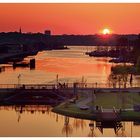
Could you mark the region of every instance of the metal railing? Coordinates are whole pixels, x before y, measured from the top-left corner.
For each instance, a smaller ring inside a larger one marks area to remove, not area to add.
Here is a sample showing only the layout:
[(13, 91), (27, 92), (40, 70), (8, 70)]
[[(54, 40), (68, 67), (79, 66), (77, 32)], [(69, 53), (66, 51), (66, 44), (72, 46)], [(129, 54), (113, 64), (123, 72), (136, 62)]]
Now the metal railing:
[(0, 89), (51, 89), (55, 88), (56, 85), (54, 84), (0, 84)]
[[(0, 84), (0, 89), (61, 89), (74, 88), (74, 83), (65, 83), (61, 84)], [(140, 84), (136, 84), (136, 83), (132, 85), (128, 84), (125, 85), (125, 86), (122, 84), (118, 85), (117, 83), (116, 85), (108, 83), (76, 83), (76, 88), (87, 89), (92, 88), (96, 89), (96, 88), (100, 89), (98, 88), (113, 88), (111, 89), (119, 88), (123, 89), (124, 88), (140, 88)]]
[[(75, 83), (77, 84), (76, 87), (79, 88), (140, 88), (140, 84), (135, 83), (130, 85), (128, 82), (126, 85), (122, 84), (118, 84), (106, 83)], [(66, 84), (68, 88), (73, 88), (74, 87), (74, 83), (70, 83)]]

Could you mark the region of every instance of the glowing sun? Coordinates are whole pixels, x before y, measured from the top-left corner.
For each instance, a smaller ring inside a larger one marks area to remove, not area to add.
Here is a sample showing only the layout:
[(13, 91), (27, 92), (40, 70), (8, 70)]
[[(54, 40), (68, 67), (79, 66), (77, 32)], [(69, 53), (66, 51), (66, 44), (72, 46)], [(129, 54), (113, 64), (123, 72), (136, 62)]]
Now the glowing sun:
[(110, 34), (110, 30), (106, 28), (105, 29), (104, 28), (102, 32), (104, 35), (109, 34)]

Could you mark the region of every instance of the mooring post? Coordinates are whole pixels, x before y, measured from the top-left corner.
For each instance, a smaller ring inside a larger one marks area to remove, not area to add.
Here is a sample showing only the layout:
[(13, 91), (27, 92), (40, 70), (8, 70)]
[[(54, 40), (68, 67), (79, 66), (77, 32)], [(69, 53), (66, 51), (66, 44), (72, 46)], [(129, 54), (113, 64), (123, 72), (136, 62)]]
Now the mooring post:
[(35, 59), (31, 59), (30, 62), (30, 69), (35, 69)]

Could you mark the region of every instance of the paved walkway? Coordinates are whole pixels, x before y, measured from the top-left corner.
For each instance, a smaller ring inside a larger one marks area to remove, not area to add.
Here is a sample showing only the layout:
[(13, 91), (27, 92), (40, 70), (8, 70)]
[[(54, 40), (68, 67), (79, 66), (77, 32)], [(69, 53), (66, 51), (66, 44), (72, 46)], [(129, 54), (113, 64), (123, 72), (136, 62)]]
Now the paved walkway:
[[(112, 109), (104, 109), (103, 107), (103, 112), (112, 112), (113, 111), (113, 107)], [(123, 110), (128, 111), (134, 111), (134, 109), (132, 108), (126, 108)], [(120, 111), (120, 109), (115, 109), (116, 111)]]
[[(86, 97), (82, 100), (76, 103), (77, 107), (86, 106), (88, 106), (86, 105), (92, 101), (92, 94), (91, 93), (87, 93), (86, 96), (88, 97)], [(94, 96), (95, 96), (95, 95), (94, 94)]]

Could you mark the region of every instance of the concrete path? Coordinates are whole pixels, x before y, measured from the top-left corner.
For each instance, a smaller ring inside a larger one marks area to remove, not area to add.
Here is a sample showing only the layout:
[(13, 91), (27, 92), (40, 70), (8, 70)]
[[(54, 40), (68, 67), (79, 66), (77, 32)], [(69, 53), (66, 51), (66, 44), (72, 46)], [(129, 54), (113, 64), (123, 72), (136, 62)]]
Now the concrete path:
[[(92, 100), (92, 94), (91, 93), (87, 93), (86, 96), (88, 97), (86, 97), (82, 100), (76, 103), (76, 106), (79, 107), (84, 106), (91, 102)], [(95, 95), (94, 94), (94, 96), (95, 96)]]
[[(111, 109), (104, 109), (103, 107), (103, 112), (113, 112), (113, 108)], [(127, 111), (134, 111), (134, 109), (132, 108), (127, 108), (123, 110)], [(116, 109), (116, 111), (120, 111), (120, 109)]]

